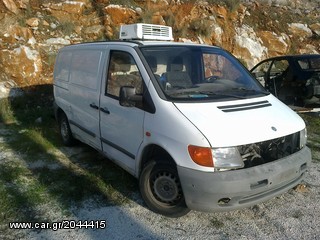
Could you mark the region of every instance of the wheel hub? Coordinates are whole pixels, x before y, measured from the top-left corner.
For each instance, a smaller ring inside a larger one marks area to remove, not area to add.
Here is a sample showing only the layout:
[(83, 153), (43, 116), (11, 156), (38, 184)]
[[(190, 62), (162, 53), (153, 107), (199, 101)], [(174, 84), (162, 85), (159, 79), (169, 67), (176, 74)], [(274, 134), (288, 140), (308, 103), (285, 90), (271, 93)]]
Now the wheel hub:
[(154, 192), (159, 199), (163, 202), (169, 203), (172, 202), (176, 201), (179, 195), (179, 189), (178, 185), (177, 180), (173, 175), (169, 174), (160, 174), (155, 178), (154, 182), (153, 187)]

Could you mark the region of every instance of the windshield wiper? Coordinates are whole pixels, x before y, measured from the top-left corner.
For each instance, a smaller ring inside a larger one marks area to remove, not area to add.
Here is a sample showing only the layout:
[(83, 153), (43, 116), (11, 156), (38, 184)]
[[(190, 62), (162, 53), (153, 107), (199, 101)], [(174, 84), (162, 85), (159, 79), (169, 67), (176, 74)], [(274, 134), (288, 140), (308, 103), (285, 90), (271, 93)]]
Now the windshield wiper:
[[(187, 91), (180, 89), (182, 90), (177, 90), (170, 94), (172, 96), (184, 95), (188, 95), (188, 97), (193, 98), (193, 96), (196, 96), (196, 98), (201, 98), (201, 95), (208, 97), (212, 96), (223, 97), (229, 97), (237, 99), (245, 99), (248, 97), (246, 96), (237, 95), (233, 94), (230, 94), (226, 92), (214, 91), (198, 91), (200, 90)], [(237, 90), (246, 91), (245, 89), (240, 88), (236, 88)], [(250, 90), (250, 92), (254, 91), (255, 92), (259, 92), (257, 91), (248, 89), (248, 93)], [(260, 92), (266, 94), (268, 93)], [(232, 90), (234, 90), (233, 88)]]
[(270, 93), (266, 91), (261, 91), (253, 89), (248, 89), (243, 87), (239, 87), (237, 88), (232, 88), (232, 90), (240, 91), (245, 92), (249, 92), (261, 94), (267, 95)]
[(192, 98), (194, 96), (192, 95), (197, 95), (197, 98), (201, 97), (199, 96), (202, 95), (206, 96), (208, 97), (213, 96), (230, 97), (238, 99), (246, 99), (246, 97), (242, 96), (235, 95), (233, 94), (229, 94), (221, 92), (207, 91), (180, 91), (182, 90), (172, 93), (174, 94), (169, 94), (172, 96), (183, 95), (187, 95)]
[(240, 96), (232, 94), (225, 93), (221, 92), (205, 91), (199, 91), (200, 94), (212, 95), (215, 96), (230, 97), (240, 99), (246, 99), (246, 97), (242, 96)]

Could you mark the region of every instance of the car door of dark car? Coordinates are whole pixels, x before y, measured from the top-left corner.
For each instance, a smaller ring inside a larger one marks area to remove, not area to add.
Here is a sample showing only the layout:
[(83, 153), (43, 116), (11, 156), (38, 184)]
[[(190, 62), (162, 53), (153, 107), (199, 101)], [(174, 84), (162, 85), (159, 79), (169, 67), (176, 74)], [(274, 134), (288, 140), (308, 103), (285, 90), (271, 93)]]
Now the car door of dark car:
[(254, 76), (266, 89), (270, 91), (269, 87), (268, 89), (269, 71), (272, 61), (273, 60), (267, 60), (269, 61), (264, 61), (259, 64), (252, 69), (251, 71)]
[(279, 97), (283, 89), (287, 89), (290, 85), (290, 79), (289, 75), (290, 73), (289, 62), (285, 59), (275, 59), (272, 63), (269, 69), (269, 71), (267, 75), (266, 84), (267, 85), (270, 92), (272, 92), (275, 96)]

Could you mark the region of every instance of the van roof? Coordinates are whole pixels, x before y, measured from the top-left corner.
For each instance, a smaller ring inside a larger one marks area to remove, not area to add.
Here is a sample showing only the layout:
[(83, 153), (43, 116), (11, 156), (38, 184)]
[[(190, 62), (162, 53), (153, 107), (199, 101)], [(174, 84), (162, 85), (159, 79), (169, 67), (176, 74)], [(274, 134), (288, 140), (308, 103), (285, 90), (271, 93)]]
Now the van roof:
[(121, 45), (134, 47), (137, 46), (203, 46), (214, 47), (218, 48), (220, 47), (205, 44), (191, 43), (178, 42), (168, 41), (152, 41), (132, 40), (112, 40), (108, 41), (104, 41), (90, 42), (80, 43), (66, 46), (64, 47), (68, 49), (73, 48), (78, 48), (79, 46), (88, 47), (106, 46), (111, 45)]

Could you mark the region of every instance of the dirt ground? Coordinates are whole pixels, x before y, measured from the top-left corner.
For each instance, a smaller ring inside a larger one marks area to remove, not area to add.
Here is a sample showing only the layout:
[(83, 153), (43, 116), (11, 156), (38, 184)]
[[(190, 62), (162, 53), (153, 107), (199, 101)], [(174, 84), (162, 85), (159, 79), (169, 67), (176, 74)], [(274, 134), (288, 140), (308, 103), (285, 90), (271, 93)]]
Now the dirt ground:
[[(47, 222), (68, 223), (69, 229), (47, 229), (37, 230), (33, 229), (15, 230), (11, 231), (9, 235), (3, 235), (0, 231), (0, 239), (79, 239), (83, 240), (118, 239), (139, 239), (143, 240), (152, 239), (259, 239), (320, 239), (320, 233), (320, 158), (319, 135), (314, 133), (310, 135), (308, 142), (313, 144), (313, 160), (303, 183), (296, 188), (266, 202), (242, 210), (218, 213), (207, 213), (192, 211), (185, 216), (176, 219), (168, 218), (151, 212), (145, 205), (137, 189), (130, 196), (128, 201), (122, 204), (109, 206), (98, 206), (89, 199), (79, 206), (75, 206), (66, 212), (54, 207), (52, 203), (39, 207), (39, 212), (46, 212)], [(19, 162), (22, 156), (8, 148), (0, 147), (0, 168), (11, 161)], [(0, 146), (4, 146), (7, 141), (14, 136), (4, 124), (0, 124)], [(67, 157), (71, 155), (78, 155), (82, 153), (81, 146), (67, 150), (65, 148), (57, 149), (57, 155), (63, 154)], [(96, 226), (87, 228), (72, 228), (72, 222), (94, 221)], [(40, 160), (26, 166), (30, 169), (41, 168), (45, 163)], [(45, 166), (53, 171), (59, 166), (52, 164)]]
[[(232, 212), (214, 213), (205, 213), (192, 211), (186, 216), (176, 219), (167, 218), (152, 212), (145, 206), (138, 191), (133, 194), (127, 203), (116, 206), (110, 206), (98, 207), (89, 200), (80, 207), (74, 207), (65, 215), (51, 208), (41, 207), (49, 216), (49, 221), (61, 222), (65, 220), (70, 221), (93, 221), (106, 224), (92, 228), (47, 230), (16, 230), (13, 236), (6, 236), (9, 240), (18, 237), (24, 239), (101, 239), (204, 239), (301, 239), (319, 239), (320, 233), (320, 164), (317, 160), (313, 162), (306, 176), (304, 184), (280, 196), (261, 204), (248, 208)], [(0, 155), (0, 159), (10, 155), (14, 159), (20, 158), (9, 151), (3, 151)], [(3, 128), (0, 132), (9, 137), (10, 133)], [(40, 162), (36, 162), (33, 167), (39, 167)], [(319, 157), (319, 152), (312, 155)], [(78, 147), (73, 151), (79, 151)]]
[(319, 203), (320, 195), (320, 163), (312, 163), (311, 168), (305, 179), (305, 184), (267, 202), (245, 209), (231, 212), (219, 213), (211, 213), (191, 212), (182, 218), (174, 219), (167, 218), (156, 214), (148, 210), (144, 205), (138, 193), (136, 194), (136, 198), (131, 200), (130, 203), (120, 206), (97, 208), (92, 208), (89, 201), (82, 209), (74, 209), (72, 216), (68, 216), (69, 220), (106, 220), (106, 229), (68, 229), (54, 231), (50, 230), (46, 230), (39, 232), (31, 231), (27, 233), (28, 239), (147, 239), (263, 239), (319, 239), (320, 233), (320, 207)]

